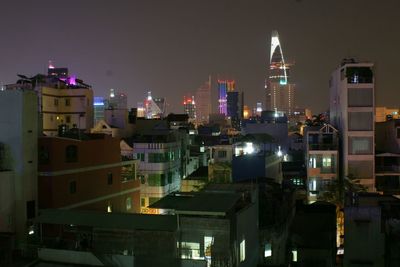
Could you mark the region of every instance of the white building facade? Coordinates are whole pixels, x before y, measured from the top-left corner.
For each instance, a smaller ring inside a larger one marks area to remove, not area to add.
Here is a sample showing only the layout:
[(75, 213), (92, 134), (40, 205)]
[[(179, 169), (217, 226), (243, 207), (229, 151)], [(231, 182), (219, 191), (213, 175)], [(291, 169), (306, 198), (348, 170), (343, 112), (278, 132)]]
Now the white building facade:
[(38, 101), (36, 93), (31, 90), (6, 90), (0, 92), (0, 142), (2, 146), (0, 157), (0, 232), (15, 233), (16, 248), (24, 250), (26, 247), (28, 236), (33, 233), (33, 220), (37, 212), (37, 169), (38, 163), (37, 159), (38, 133)]
[(343, 61), (342, 65), (333, 72), (330, 82), (330, 116), (331, 124), (339, 130), (340, 136), (341, 161), (340, 163), (341, 175), (351, 178), (359, 179), (361, 184), (367, 187), (368, 191), (375, 191), (375, 167), (374, 135), (375, 127), (374, 123), (375, 101), (373, 63), (359, 63), (352, 59)]
[(135, 142), (133, 149), (135, 158), (139, 160), (138, 175), (141, 180), (140, 199), (141, 197), (141, 213), (160, 213), (156, 210), (147, 208), (148, 206), (172, 192), (180, 189), (180, 184), (181, 177), (180, 173), (181, 153), (180, 143), (175, 141), (165, 142)]

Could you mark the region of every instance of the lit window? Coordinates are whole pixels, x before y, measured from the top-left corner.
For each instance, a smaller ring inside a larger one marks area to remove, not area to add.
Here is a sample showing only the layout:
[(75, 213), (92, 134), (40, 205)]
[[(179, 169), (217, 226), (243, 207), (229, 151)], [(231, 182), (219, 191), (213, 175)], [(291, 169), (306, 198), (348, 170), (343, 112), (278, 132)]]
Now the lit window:
[(246, 252), (245, 249), (246, 245), (245, 243), (245, 239), (243, 239), (240, 244), (240, 262), (242, 262), (245, 260), (245, 256)]
[(126, 209), (129, 210), (132, 208), (132, 201), (131, 197), (127, 197), (126, 200)]
[(329, 157), (324, 157), (323, 160), (323, 167), (331, 167), (331, 158)]
[(293, 262), (297, 262), (297, 249), (293, 249), (292, 252), (292, 260)]
[(200, 256), (200, 245), (199, 243), (191, 242), (182, 242), (181, 245), (181, 258), (184, 259), (202, 259), (204, 258)]
[(112, 205), (109, 201), (107, 208), (107, 212), (110, 213), (112, 212)]
[(267, 257), (271, 257), (272, 255), (272, 247), (271, 243), (266, 243), (265, 246), (264, 255), (265, 259)]

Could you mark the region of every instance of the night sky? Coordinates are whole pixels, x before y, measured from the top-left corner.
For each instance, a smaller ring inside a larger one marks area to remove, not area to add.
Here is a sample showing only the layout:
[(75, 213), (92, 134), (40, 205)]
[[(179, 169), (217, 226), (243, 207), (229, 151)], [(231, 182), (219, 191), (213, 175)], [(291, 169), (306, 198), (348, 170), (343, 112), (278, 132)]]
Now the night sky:
[(154, 96), (166, 96), (170, 106), (170, 111), (182, 112), (181, 102), (183, 94), (193, 92), (208, 79), (209, 74), (222, 74), (236, 79), (238, 88), (245, 91), (246, 104), (252, 106), (261, 99), (264, 104), (264, 82), (269, 53), (270, 32), (275, 29), (279, 32), (286, 61), (295, 62), (291, 81), (297, 84), (297, 106), (311, 107), (314, 113), (328, 110), (328, 83), (330, 74), (345, 56), (373, 61), (376, 65), (376, 104), (399, 108), (398, 78), (400, 55), (400, 0), (379, 1), (375, 0), (247, 0), (240, 1), (226, 0), (181, 0), (105, 1), (99, 0), (39, 1), (0, 0), (0, 81), (4, 84), (16, 82), (16, 73), (31, 75), (45, 72), (50, 58), (57, 67), (67, 67), (86, 82), (93, 85), (96, 96), (105, 96), (110, 88), (119, 89), (128, 94), (130, 106), (136, 106), (137, 102), (143, 100), (148, 90), (152, 91)]

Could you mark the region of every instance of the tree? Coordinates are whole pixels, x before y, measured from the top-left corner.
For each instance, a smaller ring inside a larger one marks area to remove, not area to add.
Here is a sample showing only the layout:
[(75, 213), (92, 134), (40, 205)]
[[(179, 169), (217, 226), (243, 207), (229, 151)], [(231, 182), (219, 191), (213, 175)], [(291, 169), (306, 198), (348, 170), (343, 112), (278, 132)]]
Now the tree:
[(327, 185), (326, 190), (318, 198), (318, 200), (323, 201), (329, 202), (336, 205), (337, 232), (337, 246), (343, 246), (344, 226), (344, 214), (343, 210), (345, 203), (345, 194), (354, 194), (366, 191), (366, 187), (360, 184), (360, 179), (355, 179), (353, 175), (349, 174), (348, 176), (341, 179), (336, 180)]

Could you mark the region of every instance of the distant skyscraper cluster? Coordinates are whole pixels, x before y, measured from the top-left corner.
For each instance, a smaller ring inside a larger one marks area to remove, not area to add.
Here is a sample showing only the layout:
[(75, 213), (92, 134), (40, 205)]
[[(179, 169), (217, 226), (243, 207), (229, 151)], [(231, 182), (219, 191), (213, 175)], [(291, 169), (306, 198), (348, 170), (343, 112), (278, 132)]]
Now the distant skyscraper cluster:
[(281, 45), (277, 31), (273, 31), (272, 34), (271, 41), (269, 71), (268, 69), (269, 74), (265, 84), (266, 94), (266, 110), (278, 111), (283, 112), (289, 116), (292, 115), (295, 107), (295, 85), (289, 81), (290, 74), (290, 65), (286, 63), (284, 57)]

